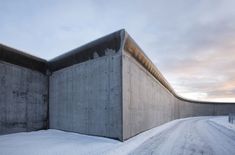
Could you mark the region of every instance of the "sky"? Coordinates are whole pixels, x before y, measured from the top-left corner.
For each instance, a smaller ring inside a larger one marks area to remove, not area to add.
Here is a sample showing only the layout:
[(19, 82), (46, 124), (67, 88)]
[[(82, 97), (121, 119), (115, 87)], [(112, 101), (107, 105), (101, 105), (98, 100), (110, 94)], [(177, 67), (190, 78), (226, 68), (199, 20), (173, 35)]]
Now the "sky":
[(105, 35), (123, 28), (127, 31), (153, 62), (178, 94), (186, 98), (199, 100), (235, 102), (235, 5), (235, 1), (229, 0), (179, 0), (175, 1), (165, 0), (108, 0), (87, 0), (83, 1), (77, 0), (42, 0), (38, 1), (32, 0), (0, 0), (0, 43), (7, 45), (45, 59), (49, 60), (59, 55)]

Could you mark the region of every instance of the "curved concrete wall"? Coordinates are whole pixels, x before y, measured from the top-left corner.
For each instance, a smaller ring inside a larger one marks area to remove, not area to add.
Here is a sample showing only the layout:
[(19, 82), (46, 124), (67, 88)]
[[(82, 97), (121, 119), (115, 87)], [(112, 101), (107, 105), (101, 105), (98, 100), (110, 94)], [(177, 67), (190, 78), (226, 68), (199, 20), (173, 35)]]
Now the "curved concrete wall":
[(123, 42), (123, 54), (122, 65), (123, 91), (123, 141), (141, 132), (145, 131), (161, 124), (175, 119), (188, 117), (199, 116), (204, 116), (227, 115), (230, 113), (235, 113), (235, 103), (229, 103), (203, 102), (185, 99), (177, 95), (172, 88), (159, 71), (156, 67), (151, 61), (143, 52), (129, 35), (126, 32)]
[[(76, 132), (85, 134), (101, 136), (125, 140), (139, 133), (175, 119), (194, 116), (225, 115), (231, 112), (235, 112), (235, 103), (224, 103), (202, 102), (185, 99), (177, 95), (169, 84), (157, 68), (128, 34), (124, 30), (120, 30), (69, 52), (49, 61), (46, 61), (18, 51), (4, 46), (0, 46), (1, 51), (0, 56), (0, 85), (0, 133), (6, 133), (22, 131), (30, 131), (36, 129), (46, 128), (48, 120), (50, 128)], [(49, 110), (48, 107), (48, 99), (49, 101)]]
[[(137, 134), (172, 120), (179, 118), (194, 116), (217, 115), (227, 114), (230, 112), (235, 112), (235, 104), (202, 102), (187, 100), (177, 95), (156, 67), (151, 61), (143, 52), (129, 35), (123, 29), (101, 39), (104, 44), (99, 46), (100, 41), (98, 40), (87, 45), (88, 47), (93, 46), (89, 52), (90, 58), (83, 59), (83, 62), (73, 60), (74, 63), (61, 68), (57, 71), (53, 72), (50, 81), (50, 127), (70, 131), (94, 135), (116, 138), (120, 140), (125, 140)], [(55, 59), (51, 63), (55, 61), (62, 66), (68, 61), (71, 55), (75, 55), (79, 57), (79, 54), (86, 52), (86, 48), (79, 48), (69, 54), (66, 54)], [(100, 57), (94, 57), (96, 52), (103, 53), (112, 49), (111, 55), (99, 54)], [(111, 72), (108, 68), (110, 67), (117, 71)], [(105, 46), (107, 41), (113, 44)], [(100, 78), (105, 72), (107, 75)], [(105, 87), (107, 91), (100, 89)], [(87, 75), (87, 79), (82, 77)], [(112, 46), (116, 44), (121, 46)], [(113, 118), (111, 120), (106, 118)]]
[(134, 58), (127, 52), (123, 52), (123, 83), (123, 141), (139, 133), (147, 130), (167, 122), (175, 119), (196, 116), (205, 116), (222, 115), (226, 115), (230, 113), (235, 113), (235, 105), (232, 103), (217, 103), (201, 102), (187, 101), (180, 99), (176, 97), (167, 89), (151, 74)]

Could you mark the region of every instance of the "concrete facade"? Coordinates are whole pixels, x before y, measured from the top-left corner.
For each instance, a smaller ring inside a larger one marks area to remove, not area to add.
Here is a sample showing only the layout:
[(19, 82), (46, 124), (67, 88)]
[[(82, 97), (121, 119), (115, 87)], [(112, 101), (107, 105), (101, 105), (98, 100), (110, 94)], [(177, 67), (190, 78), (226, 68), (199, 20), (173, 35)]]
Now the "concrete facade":
[(124, 52), (123, 55), (123, 139), (121, 140), (125, 140), (138, 134), (142, 132), (157, 126), (175, 119), (182, 118), (198, 116), (206, 116), (227, 115), (235, 112), (235, 105), (232, 103), (217, 103), (189, 101), (190, 100), (180, 99), (173, 94), (168, 90), (135, 59), (126, 52)]
[(205, 102), (196, 101), (185, 99), (177, 95), (165, 79), (160, 72), (151, 61), (138, 46), (130, 36), (126, 32), (124, 39), (124, 43), (122, 53), (122, 67), (123, 103), (123, 141), (138, 134), (142, 132), (170, 121), (175, 119), (182, 118), (197, 116), (206, 116), (227, 115), (235, 112), (235, 103), (227, 103)]
[(122, 128), (121, 115), (122, 111), (121, 106), (121, 54), (117, 53), (109, 56), (105, 56), (68, 67), (52, 73), (50, 80), (50, 128), (52, 128), (92, 135), (96, 135), (121, 139), (121, 126)]
[[(1, 52), (1, 68), (0, 73), (1, 81), (0, 92), (0, 101), (1, 111), (0, 118), (1, 122), (0, 131), (4, 133), (35, 130), (48, 127), (45, 122), (49, 122), (49, 128), (107, 137), (118, 139), (123, 141), (142, 132), (162, 124), (175, 119), (196, 116), (226, 115), (235, 111), (235, 103), (224, 103), (202, 102), (185, 99), (177, 95), (157, 68), (128, 34), (123, 29), (116, 32), (71, 51), (52, 60), (46, 61), (18, 52), (9, 55), (9, 52)], [(16, 129), (11, 125), (8, 129), (9, 124), (18, 124), (13, 122), (19, 122)], [(30, 126), (32, 119), (39, 123)], [(18, 110), (21, 114), (16, 114), (15, 106), (19, 106)], [(11, 55), (17, 55), (18, 59)], [(22, 58), (27, 61), (21, 61)], [(17, 97), (14, 97), (14, 91)], [(25, 122), (23, 126), (21, 122)]]
[[(13, 54), (10, 49), (6, 48), (1, 48), (0, 73), (0, 134), (4, 134), (17, 132), (24, 131), (29, 131), (43, 129), (47, 128), (48, 120), (48, 85), (48, 77), (41, 72), (24, 67), (15, 64), (9, 63), (10, 59), (6, 60), (6, 55), (3, 55), (4, 52), (8, 52), (8, 54)], [(32, 67), (35, 64), (31, 64)], [(21, 63), (17, 62), (19, 64)]]
[(179, 118), (178, 111), (178, 105), (175, 101), (175, 97), (168, 91), (155, 79), (134, 59), (130, 56), (124, 53), (123, 58), (123, 140), (127, 139), (139, 133), (147, 130), (159, 125), (177, 118)]

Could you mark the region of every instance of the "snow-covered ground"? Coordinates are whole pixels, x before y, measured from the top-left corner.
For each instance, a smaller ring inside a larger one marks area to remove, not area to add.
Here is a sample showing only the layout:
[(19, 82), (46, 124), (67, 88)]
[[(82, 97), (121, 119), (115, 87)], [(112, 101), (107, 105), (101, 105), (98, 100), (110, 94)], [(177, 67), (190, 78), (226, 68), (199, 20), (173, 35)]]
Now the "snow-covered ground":
[[(235, 130), (231, 130), (231, 128), (226, 128), (231, 125), (225, 122), (228, 117), (196, 117), (181, 121), (171, 128), (169, 128), (160, 134), (157, 134), (153, 137), (145, 142), (132, 152), (130, 154), (143, 154), (176, 155), (235, 155)], [(220, 124), (223, 123), (223, 125)]]
[(235, 124), (228, 123), (228, 117), (220, 116), (222, 117), (214, 117), (209, 120), (212, 121), (218, 124), (230, 129), (235, 131)]
[(171, 154), (175, 155), (180, 154), (180, 155), (199, 154), (231, 155), (235, 154), (235, 125), (229, 124), (228, 121), (228, 117), (222, 116), (224, 117), (198, 117), (175, 120), (140, 134), (124, 142), (119, 142), (119, 141), (110, 139), (73, 133), (56, 130), (43, 130), (35, 132), (23, 133), (19, 133), (0, 136), (0, 155), (62, 155), (95, 154), (115, 154), (119, 155), (124, 154), (162, 154), (167, 155)]

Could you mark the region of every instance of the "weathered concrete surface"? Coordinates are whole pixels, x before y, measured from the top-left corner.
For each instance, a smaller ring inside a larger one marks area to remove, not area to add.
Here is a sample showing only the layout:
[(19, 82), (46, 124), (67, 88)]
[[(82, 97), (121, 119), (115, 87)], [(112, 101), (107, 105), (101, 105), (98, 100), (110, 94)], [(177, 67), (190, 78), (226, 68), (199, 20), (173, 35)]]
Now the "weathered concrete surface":
[(235, 104), (231, 103), (218, 103), (202, 102), (198, 102), (183, 100), (177, 98), (143, 67), (139, 62), (126, 52), (124, 52), (122, 59), (123, 63), (123, 68), (122, 72), (123, 76), (123, 104), (123, 141), (139, 133), (147, 130), (159, 125), (175, 119), (188, 117), (199, 116), (228, 115), (230, 113), (235, 112)]
[(15, 65), (7, 63), (7, 62), (0, 61), (0, 134), (12, 133), (16, 132), (25, 131), (29, 131), (43, 129), (47, 127), (47, 120), (48, 122), (47, 111), (48, 102), (47, 100), (48, 96), (47, 85), (47, 76), (41, 73), (36, 71)]
[(17, 132), (24, 131), (30, 131), (42, 129), (46, 129), (48, 125), (48, 77), (45, 75), (47, 70), (47, 62), (44, 60), (4, 45), (0, 44), (0, 134), (4, 134)]
[(52, 73), (50, 80), (50, 128), (58, 129), (86, 134), (95, 135), (120, 139), (122, 138), (122, 122), (121, 115), (122, 111), (121, 98), (121, 57), (120, 53), (113, 54), (113, 55), (101, 57), (68, 67)]
[[(0, 91), (0, 118), (1, 124), (0, 129), (1, 133), (6, 133), (44, 128), (49, 119), (50, 128), (52, 128), (81, 133), (115, 138), (121, 140), (125, 140), (139, 133), (174, 119), (195, 116), (224, 115), (235, 112), (235, 103), (224, 103), (202, 102), (185, 99), (177, 95), (156, 67), (129, 35), (124, 30), (120, 30), (60, 56), (47, 62), (43, 60), (24, 53), (19, 52), (11, 48), (0, 46), (0, 53), (1, 67), (0, 74), (1, 80)], [(48, 106), (48, 92), (49, 94), (49, 118), (47, 114)]]
[(125, 53), (123, 56), (123, 139), (127, 139), (139, 133), (174, 119), (179, 118), (178, 113), (178, 107), (175, 102), (175, 97), (168, 91), (144, 69), (135, 59)]
[(235, 112), (235, 103), (223, 103), (203, 102), (188, 100), (178, 96), (158, 70), (138, 46), (130, 37), (127, 33), (125, 35), (124, 48), (122, 51), (122, 75), (122, 79), (123, 107), (123, 141), (139, 133), (159, 125), (175, 119), (196, 116), (228, 115), (230, 113)]

